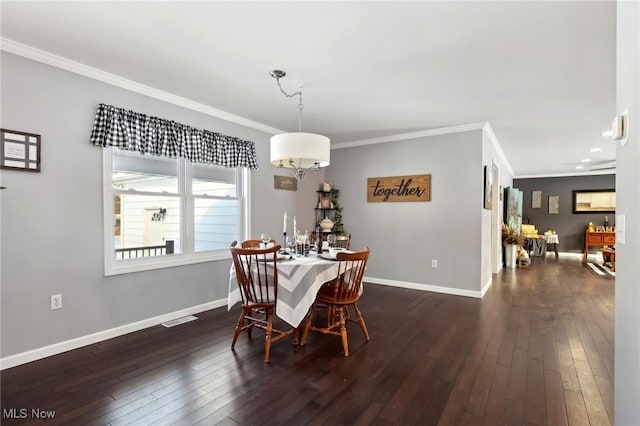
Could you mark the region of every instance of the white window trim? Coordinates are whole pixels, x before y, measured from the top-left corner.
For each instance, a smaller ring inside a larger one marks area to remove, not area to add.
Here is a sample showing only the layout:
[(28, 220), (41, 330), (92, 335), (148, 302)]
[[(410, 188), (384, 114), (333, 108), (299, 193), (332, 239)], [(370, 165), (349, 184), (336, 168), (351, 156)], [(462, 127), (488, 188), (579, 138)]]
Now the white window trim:
[[(116, 261), (113, 235), (113, 217), (114, 203), (112, 187), (112, 147), (105, 147), (102, 156), (103, 162), (103, 235), (104, 257), (104, 275), (108, 276), (180, 266), (212, 261), (226, 260), (231, 258), (229, 250), (221, 250), (202, 252), (188, 252), (183, 246), (183, 253), (174, 254), (165, 256), (147, 257), (122, 261)], [(243, 195), (240, 206), (240, 238), (245, 240), (250, 233), (250, 176), (247, 168), (242, 168), (241, 173), (243, 189)], [(192, 238), (193, 228), (193, 218), (184, 214), (182, 222), (181, 241), (187, 241), (187, 232)], [(193, 196), (187, 195), (182, 202), (182, 212), (186, 211), (186, 203), (193, 202)], [(185, 176), (181, 171), (178, 176)], [(186, 178), (190, 178), (190, 174)]]

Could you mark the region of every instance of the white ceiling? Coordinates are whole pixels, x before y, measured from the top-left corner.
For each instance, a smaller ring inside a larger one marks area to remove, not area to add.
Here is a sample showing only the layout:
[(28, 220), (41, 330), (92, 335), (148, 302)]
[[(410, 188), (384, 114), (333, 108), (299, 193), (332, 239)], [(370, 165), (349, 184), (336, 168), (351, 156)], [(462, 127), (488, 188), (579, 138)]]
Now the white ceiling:
[[(615, 113), (615, 2), (552, 2), (280, 2), (17, 2), (1, 1), (1, 38), (31, 46), (277, 129), (294, 131), (298, 129), (297, 99), (289, 99), (280, 93), (269, 71), (278, 68), (288, 72), (281, 85), (291, 93), (302, 87), (304, 95), (303, 131), (325, 134), (338, 143), (465, 124), (489, 122), (517, 177), (582, 173), (574, 168), (584, 157), (594, 160), (585, 169), (615, 158), (615, 144), (599, 134), (608, 128)], [(598, 154), (588, 152), (593, 147), (603, 148)]]

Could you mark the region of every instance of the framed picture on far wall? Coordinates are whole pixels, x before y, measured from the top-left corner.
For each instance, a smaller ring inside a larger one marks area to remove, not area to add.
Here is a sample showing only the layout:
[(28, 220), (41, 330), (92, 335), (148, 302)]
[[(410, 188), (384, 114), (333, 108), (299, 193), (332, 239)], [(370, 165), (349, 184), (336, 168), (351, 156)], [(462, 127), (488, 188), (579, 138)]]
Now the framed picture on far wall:
[(40, 135), (36, 134), (5, 129), (0, 129), (0, 168), (5, 169), (33, 172), (40, 172), (41, 156), (40, 152), (41, 140)]
[(531, 207), (534, 208), (541, 208), (542, 204), (542, 191), (538, 190), (534, 190), (533, 192), (532, 190)]
[(548, 213), (551, 214), (559, 214), (559, 195), (555, 195), (553, 196), (549, 196), (548, 203)]
[(284, 176), (274, 175), (274, 189), (289, 190), (297, 191), (297, 180), (290, 176)]

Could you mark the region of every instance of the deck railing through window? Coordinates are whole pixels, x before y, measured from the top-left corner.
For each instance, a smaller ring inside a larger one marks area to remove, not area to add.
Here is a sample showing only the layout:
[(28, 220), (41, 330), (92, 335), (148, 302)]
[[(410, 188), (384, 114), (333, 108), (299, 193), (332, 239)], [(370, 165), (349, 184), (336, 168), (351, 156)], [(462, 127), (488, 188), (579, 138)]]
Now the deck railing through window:
[(133, 247), (115, 249), (115, 254), (116, 260), (118, 260), (154, 256), (159, 256), (174, 253), (174, 240), (167, 240), (164, 245)]

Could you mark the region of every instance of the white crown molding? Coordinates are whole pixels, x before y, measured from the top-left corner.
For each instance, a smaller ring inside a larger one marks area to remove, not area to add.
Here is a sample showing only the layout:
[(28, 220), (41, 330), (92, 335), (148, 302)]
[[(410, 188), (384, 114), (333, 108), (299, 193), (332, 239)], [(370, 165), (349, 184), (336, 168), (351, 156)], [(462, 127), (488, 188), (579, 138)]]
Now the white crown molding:
[(489, 123), (487, 122), (482, 126), (483, 133), (489, 140), (494, 150), (497, 154), (512, 177), (515, 175), (514, 171), (502, 149)]
[(82, 347), (151, 327), (176, 319), (224, 306), (228, 303), (226, 298), (202, 304), (132, 323), (80, 337), (10, 356), (0, 359), (0, 370), (6, 369)]
[(375, 138), (352, 141), (332, 144), (331, 149), (334, 150), (369, 145), (392, 142), (407, 140), (425, 137), (463, 132), (475, 130), (481, 130), (486, 123), (475, 123), (471, 124), (426, 130), (400, 134), (386, 136)]
[(493, 148), (509, 172), (513, 176), (514, 172), (503, 151), (489, 123), (487, 122), (481, 122), (464, 125), (454, 126), (401, 134), (387, 136), (383, 137), (359, 140), (334, 144), (330, 148), (334, 150), (362, 146), (407, 140), (426, 137), (464, 132), (476, 130), (482, 130), (489, 140)]
[[(0, 37), (0, 50), (36, 61), (140, 94), (224, 120), (273, 135), (283, 133), (283, 130), (275, 128), (184, 98), (122, 77), (69, 59), (4, 37)], [(513, 170), (507, 160), (489, 124), (485, 122), (440, 128), (368, 139), (332, 144), (332, 150), (412, 139), (477, 130), (483, 130), (509, 171), (514, 175)]]
[(588, 172), (574, 173), (568, 173), (546, 174), (528, 175), (514, 176), (514, 179), (519, 179), (542, 178), (565, 177), (593, 176), (594, 175), (611, 175), (611, 174), (615, 175), (617, 173), (614, 171), (591, 171), (593, 172), (586, 171)]
[(211, 116), (270, 134), (277, 134), (283, 131), (203, 104), (142, 84), (63, 57), (5, 38), (0, 37), (0, 50), (36, 61), (96, 80), (134, 92)]

